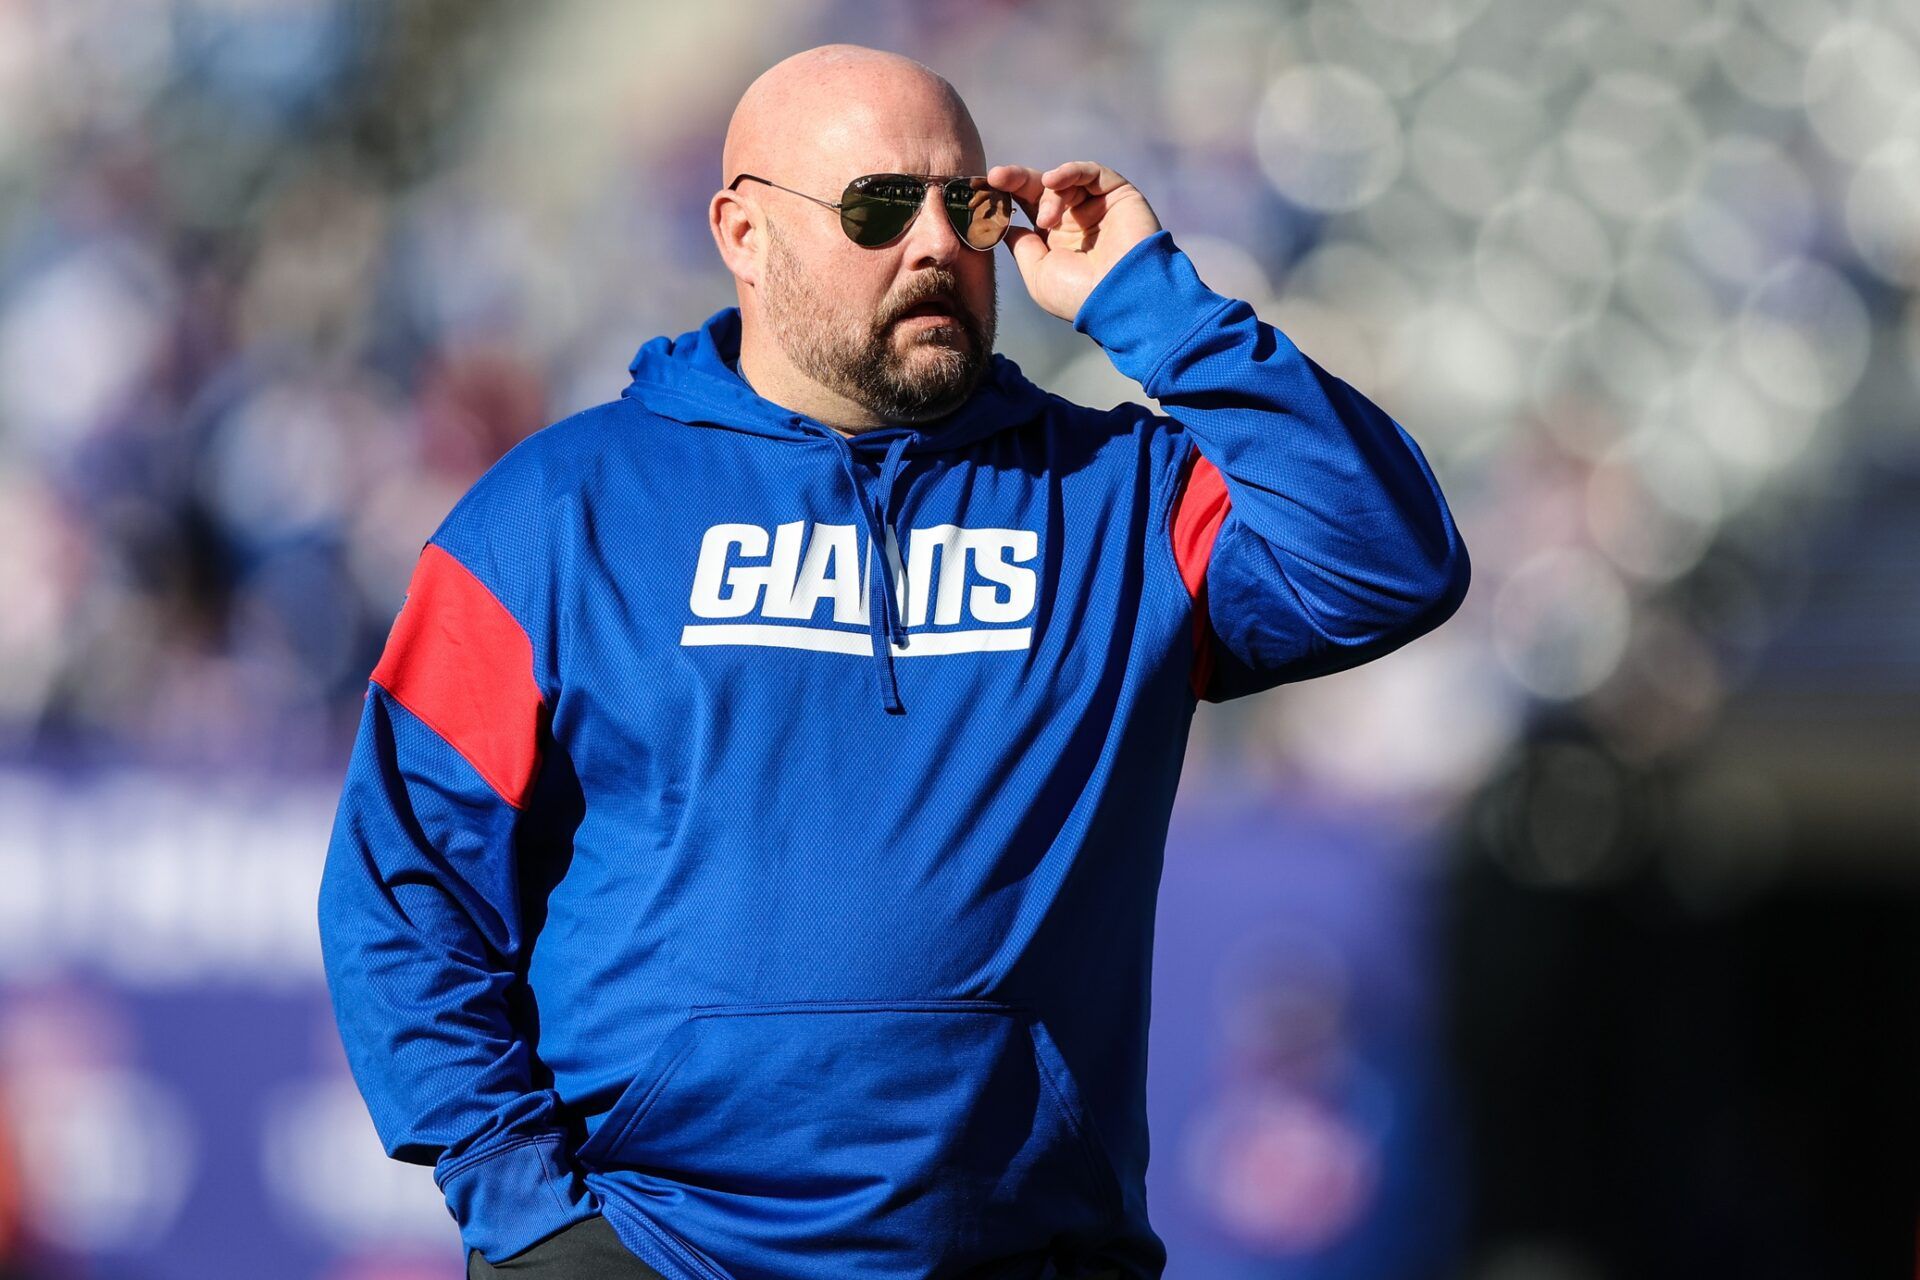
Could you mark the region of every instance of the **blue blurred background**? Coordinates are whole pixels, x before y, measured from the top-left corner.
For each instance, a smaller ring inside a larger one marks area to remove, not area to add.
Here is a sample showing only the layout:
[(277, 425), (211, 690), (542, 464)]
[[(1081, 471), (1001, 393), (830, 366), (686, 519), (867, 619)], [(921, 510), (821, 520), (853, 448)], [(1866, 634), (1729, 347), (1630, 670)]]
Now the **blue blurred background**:
[[(462, 1254), (428, 1169), (387, 1162), (343, 1065), (320, 975), (313, 914), (320, 864), (362, 692), (423, 539), (480, 471), (531, 429), (619, 392), (633, 350), (733, 302), (703, 221), (730, 106), (755, 74), (797, 48), (843, 38), (919, 56), (957, 83), (997, 161), (1103, 160), (1138, 184), (1214, 288), (1243, 298), (1405, 423), (1436, 467), (1474, 557), (1474, 588), (1454, 621), (1379, 664), (1199, 712), (1167, 856), (1154, 1001), (1151, 1204), (1177, 1280), (1423, 1277), (1513, 1280), (1912, 1276), (1920, 1193), (1920, 181), (1920, 7), (1907, 0), (1217, 0), (508, 4), (498, 0), (0, 0), (0, 1276), (129, 1280), (455, 1280)], [(1032, 306), (1003, 259), (1001, 348), (1041, 384), (1089, 404), (1141, 398), (1088, 342)]]

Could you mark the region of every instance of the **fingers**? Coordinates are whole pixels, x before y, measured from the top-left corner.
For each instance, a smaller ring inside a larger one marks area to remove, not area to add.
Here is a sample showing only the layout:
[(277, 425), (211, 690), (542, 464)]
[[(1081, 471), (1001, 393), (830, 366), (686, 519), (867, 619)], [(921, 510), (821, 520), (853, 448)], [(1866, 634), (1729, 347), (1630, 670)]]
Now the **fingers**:
[(1040, 176), (1045, 187), (1056, 190), (1072, 187), (1087, 187), (1091, 194), (1105, 195), (1125, 184), (1127, 180), (1109, 168), (1092, 161), (1076, 161), (1059, 165)]
[(1012, 225), (1008, 231), (1004, 242), (1008, 247), (1024, 280), (1032, 280), (1031, 273), (1047, 255), (1049, 251), (1044, 236), (1033, 230)]
[(1040, 171), (1024, 166), (1004, 164), (989, 168), (987, 176), (990, 186), (1010, 192), (1027, 216), (1030, 222), (1036, 218), (1037, 204), (1045, 189)]
[(1061, 225), (1069, 210), (1080, 210), (1074, 222), (1083, 228), (1097, 222), (1105, 207), (1104, 196), (1127, 185), (1126, 179), (1109, 168), (1091, 161), (1078, 161), (1059, 165), (1041, 175), (1044, 192), (1038, 204), (1035, 226), (1046, 230)]
[(1112, 169), (1092, 161), (1076, 161), (1062, 164), (1043, 172), (1024, 166), (1010, 164), (993, 166), (986, 175), (991, 186), (1011, 192), (1034, 226), (1043, 230), (1058, 226), (1067, 211), (1096, 197), (1102, 197), (1129, 184), (1127, 180)]
[(1084, 188), (1076, 188), (1063, 194), (1058, 204), (1049, 210), (1043, 205), (1042, 214), (1047, 223), (1042, 229), (1050, 231), (1068, 228), (1084, 231), (1097, 227), (1107, 212), (1108, 200), (1105, 196), (1087, 194)]

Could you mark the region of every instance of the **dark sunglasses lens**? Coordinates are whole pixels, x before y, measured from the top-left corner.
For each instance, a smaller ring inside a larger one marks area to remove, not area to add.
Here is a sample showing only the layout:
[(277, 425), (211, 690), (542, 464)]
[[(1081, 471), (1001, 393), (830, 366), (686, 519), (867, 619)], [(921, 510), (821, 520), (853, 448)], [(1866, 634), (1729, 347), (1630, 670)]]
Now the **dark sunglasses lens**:
[(1010, 193), (991, 188), (984, 177), (968, 179), (957, 179), (946, 187), (945, 202), (949, 218), (957, 234), (971, 247), (977, 250), (989, 250), (1004, 237), (1011, 221), (1012, 200)]
[(842, 194), (841, 224), (849, 238), (863, 247), (878, 247), (898, 237), (912, 220), (924, 198), (925, 186), (916, 180), (895, 175), (869, 175), (853, 180)]

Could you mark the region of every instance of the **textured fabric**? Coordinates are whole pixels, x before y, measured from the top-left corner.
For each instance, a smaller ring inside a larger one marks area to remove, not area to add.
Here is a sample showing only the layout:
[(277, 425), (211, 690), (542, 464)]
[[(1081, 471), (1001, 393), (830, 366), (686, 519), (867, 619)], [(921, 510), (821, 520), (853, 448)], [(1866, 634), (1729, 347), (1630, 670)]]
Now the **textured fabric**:
[(1231, 506), (1231, 498), (1217, 469), (1195, 450), (1189, 457), (1189, 472), (1175, 501), (1171, 521), (1173, 550), (1183, 584), (1194, 599), (1193, 638), (1195, 653), (1191, 682), (1196, 698), (1204, 697), (1210, 676), (1212, 649), (1205, 620), (1208, 602), (1205, 597), (1206, 574), (1220, 526)]
[(531, 645), (516, 620), (462, 564), (437, 546), (427, 545), (419, 559), (405, 601), (371, 679), (457, 750), (486, 782), (515, 808), (523, 806), (538, 767), (539, 745), (538, 721), (545, 709), (532, 676)]
[[(434, 1166), (465, 1242), (494, 1261), (597, 1213), (666, 1280), (1161, 1275), (1166, 1256), (1146, 1217), (1145, 1057), (1153, 911), (1168, 821), (1196, 700), (1233, 698), (1377, 657), (1441, 623), (1467, 588), (1468, 559), (1429, 467), (1405, 431), (1238, 302), (1210, 291), (1164, 231), (1133, 248), (1091, 294), (1074, 322), (1162, 404), (1093, 411), (1041, 392), (1002, 356), (970, 402), (941, 422), (847, 436), (761, 399), (737, 374), (738, 311), (641, 347), (624, 396), (533, 434), (474, 484), (422, 551), (458, 561), (526, 636), (514, 670), (473, 690), (513, 700), (537, 771), (524, 802), (381, 684), (371, 683), (328, 851), (319, 907), (326, 970), (350, 1063), (389, 1154)], [(528, 720), (524, 676), (547, 711)]]
[(604, 1217), (595, 1215), (575, 1223), (496, 1265), (487, 1261), (477, 1250), (469, 1250), (467, 1280), (490, 1280), (494, 1277), (506, 1277), (510, 1280), (664, 1280), (661, 1276), (626, 1249)]

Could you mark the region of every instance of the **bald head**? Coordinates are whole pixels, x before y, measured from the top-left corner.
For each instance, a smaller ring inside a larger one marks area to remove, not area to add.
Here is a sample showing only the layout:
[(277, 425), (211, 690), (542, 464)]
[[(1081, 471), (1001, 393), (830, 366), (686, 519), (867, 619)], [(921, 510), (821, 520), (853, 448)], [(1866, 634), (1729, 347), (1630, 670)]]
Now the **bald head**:
[[(959, 144), (964, 165), (949, 172), (978, 172), (984, 169), (984, 153), (978, 131), (962, 99), (950, 83), (927, 66), (902, 55), (849, 44), (832, 44), (801, 51), (772, 66), (751, 84), (737, 104), (723, 146), (721, 184), (748, 172), (834, 200), (851, 176), (896, 168), (894, 164), (863, 158), (877, 138), (891, 138), (910, 146), (917, 141), (929, 149)], [(903, 171), (934, 172), (917, 166)]]
[[(884, 246), (852, 243), (833, 210), (851, 179), (871, 173), (976, 177), (987, 171), (977, 127), (953, 86), (926, 66), (896, 54), (850, 45), (827, 45), (790, 56), (754, 80), (737, 105), (723, 147), (721, 185), (709, 204), (710, 229), (741, 300), (739, 372), (762, 397), (852, 432), (892, 423), (932, 421), (963, 404), (989, 369), (997, 319), (993, 252), (967, 247), (952, 224), (940, 185), (929, 184), (919, 214)], [(764, 180), (727, 189), (744, 173)]]

